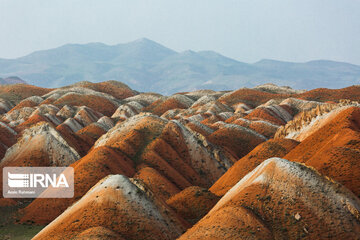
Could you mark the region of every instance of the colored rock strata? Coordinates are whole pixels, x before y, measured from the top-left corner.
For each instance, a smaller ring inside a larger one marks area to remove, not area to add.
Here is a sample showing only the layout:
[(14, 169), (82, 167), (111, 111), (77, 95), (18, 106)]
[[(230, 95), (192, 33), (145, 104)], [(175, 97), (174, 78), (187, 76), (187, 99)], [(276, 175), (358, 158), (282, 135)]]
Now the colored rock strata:
[[(73, 198), (42, 199), (0, 199), (0, 211), (11, 212), (8, 222), (14, 224), (47, 225), (33, 239), (43, 239), (258, 239), (360, 239), (360, 104), (360, 86), (341, 89), (317, 89), (310, 91), (303, 91), (267, 84), (250, 89), (244, 88), (229, 92), (203, 90), (179, 93), (169, 96), (152, 93), (140, 93), (119, 82), (110, 81), (101, 83), (81, 82), (73, 85), (55, 89), (47, 89), (21, 84), (0, 87), (0, 166), (71, 166), (75, 172), (74, 180), (75, 190)], [(0, 171), (0, 187), (2, 191), (2, 171)]]

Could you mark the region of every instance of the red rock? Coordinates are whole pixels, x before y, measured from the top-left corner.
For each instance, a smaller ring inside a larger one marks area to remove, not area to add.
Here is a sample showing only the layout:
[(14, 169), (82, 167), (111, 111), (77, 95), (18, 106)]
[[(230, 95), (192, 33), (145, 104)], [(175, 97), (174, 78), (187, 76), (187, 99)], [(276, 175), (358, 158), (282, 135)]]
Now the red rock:
[(208, 135), (208, 140), (212, 143), (216, 145), (221, 146), (225, 148), (230, 152), (237, 158), (240, 158), (244, 156), (248, 153), (259, 144), (267, 140), (264, 136), (263, 136), (250, 129), (235, 125), (227, 125), (224, 127), (219, 129), (213, 133), (209, 137)]
[(121, 236), (126, 239), (176, 239), (185, 230), (188, 225), (180, 218), (162, 201), (160, 201), (138, 182), (129, 180), (128, 178), (122, 175), (110, 175), (97, 184), (80, 200), (68, 209), (33, 238), (34, 240), (41, 239), (70, 239), (75, 237), (87, 229), (100, 226), (104, 227)]
[(154, 169), (149, 167), (142, 167), (134, 176), (134, 178), (142, 180), (151, 191), (159, 198), (160, 198), (165, 201), (170, 197), (180, 192), (180, 189)]
[(283, 157), (300, 143), (290, 139), (271, 139), (259, 145), (244, 157), (240, 159), (218, 180), (215, 183), (209, 190), (219, 196), (222, 196), (228, 191), (239, 181), (247, 174), (253, 170), (265, 160), (272, 157)]
[(254, 110), (249, 114), (245, 117), (245, 119), (254, 120), (262, 120), (267, 121), (273, 124), (278, 125), (284, 125), (286, 122), (270, 113), (268, 109), (264, 108), (258, 108)]
[(273, 239), (280, 238), (295, 239), (299, 236), (308, 239), (357, 239), (360, 233), (360, 200), (345, 187), (330, 180), (304, 165), (277, 158), (272, 158), (265, 161), (255, 169), (247, 175), (225, 194), (210, 212), (192, 228), (179, 238), (180, 240), (189, 239)]
[(124, 99), (136, 95), (136, 92), (134, 91), (125, 84), (117, 81), (108, 81), (104, 82), (97, 83), (85, 82), (81, 82), (74, 85), (77, 86), (88, 88), (96, 91), (105, 93), (109, 94), (118, 99)]
[(0, 94), (4, 99), (8, 98), (10, 99), (19, 101), (32, 96), (41, 96), (53, 90), (24, 84), (17, 84), (15, 85), (4, 85), (0, 86)]
[(67, 95), (53, 102), (54, 105), (61, 106), (61, 107), (66, 105), (79, 106), (86, 106), (109, 117), (116, 111), (117, 107), (114, 103), (104, 97), (103, 97), (92, 95), (69, 94), (68, 94)]
[(75, 237), (74, 240), (90, 240), (88, 239), (95, 240), (125, 240), (124, 238), (110, 230), (104, 227), (92, 227), (82, 232)]
[[(134, 173), (134, 169), (130, 160), (123, 154), (114, 150), (105, 147), (101, 147), (93, 150), (87, 155), (70, 166), (74, 168), (75, 177), (74, 180), (74, 197), (69, 199), (64, 199), (60, 198), (56, 199), (49, 199), (39, 198), (35, 200), (23, 210), (23, 216), (20, 222), (34, 222), (37, 224), (44, 224), (52, 221), (64, 211), (73, 203), (78, 200), (94, 185), (101, 179), (110, 174), (124, 174), (131, 177)], [(40, 208), (43, 213), (38, 213)]]
[(195, 186), (192, 186), (185, 189), (179, 193), (173, 196), (165, 202), (169, 205), (169, 206), (173, 208), (179, 215), (189, 222), (193, 224), (197, 222), (209, 212), (211, 208), (215, 205), (220, 198), (208, 191), (207, 189)]
[(360, 87), (358, 86), (350, 86), (352, 87), (348, 87), (340, 89), (334, 89), (320, 88), (308, 91), (301, 94), (296, 95), (296, 97), (307, 100), (312, 100), (325, 102), (328, 101), (333, 101), (337, 102), (341, 99), (349, 99), (353, 101), (360, 101)]
[(269, 93), (257, 90), (250, 89), (244, 88), (245, 89), (241, 89), (225, 94), (217, 100), (227, 105), (230, 106), (234, 105), (238, 103), (244, 103), (250, 106), (254, 107), (264, 103), (271, 99), (287, 98), (285, 97), (289, 95), (286, 95)]
[(160, 99), (154, 102), (144, 109), (145, 112), (148, 111), (160, 116), (170, 109), (177, 109), (175, 108), (182, 109), (189, 108), (193, 103), (194, 101), (184, 95), (174, 95), (170, 97), (165, 99)]
[(294, 161), (301, 162), (313, 167), (321, 173), (330, 177), (341, 183), (350, 189), (358, 196), (360, 196), (360, 153), (360, 107), (352, 107), (344, 110), (339, 113), (319, 129), (303, 140), (297, 147), (287, 154), (284, 158)]

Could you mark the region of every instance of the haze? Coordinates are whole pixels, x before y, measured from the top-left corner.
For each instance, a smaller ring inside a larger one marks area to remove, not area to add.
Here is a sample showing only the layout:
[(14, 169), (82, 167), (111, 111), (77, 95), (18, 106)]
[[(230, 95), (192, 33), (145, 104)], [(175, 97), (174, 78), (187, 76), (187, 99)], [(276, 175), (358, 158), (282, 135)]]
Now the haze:
[(360, 64), (360, 0), (271, 0), (223, 0), (219, 1), (205, 0), (192, 1), (188, 0), (175, 1), (163, 0), (144, 1), (136, 0), (78, 0), (74, 1), (66, 0), (0, 0), (0, 58), (16, 58), (38, 50), (53, 48), (68, 43), (102, 42), (108, 44), (115, 44), (127, 42), (144, 37), (151, 39), (178, 51), (190, 49), (197, 51), (204, 50), (213, 50), (243, 62), (255, 62), (263, 58), (300, 62), (318, 59), (326, 59)]

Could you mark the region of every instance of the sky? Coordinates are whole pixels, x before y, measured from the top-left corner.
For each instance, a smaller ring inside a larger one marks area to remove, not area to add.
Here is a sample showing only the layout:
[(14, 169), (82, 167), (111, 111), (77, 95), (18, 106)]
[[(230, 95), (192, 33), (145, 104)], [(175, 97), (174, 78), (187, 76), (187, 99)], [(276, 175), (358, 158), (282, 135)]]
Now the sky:
[(69, 43), (78, 43), (101, 42), (111, 45), (133, 41), (145, 37), (155, 41), (177, 51), (184, 51), (190, 49), (195, 51), (212, 50), (240, 61), (251, 63), (264, 59), (272, 59), (297, 62), (324, 59), (347, 62), (360, 65), (360, 0), (0, 0), (0, 58), (14, 58), (26, 55), (34, 51), (54, 48)]

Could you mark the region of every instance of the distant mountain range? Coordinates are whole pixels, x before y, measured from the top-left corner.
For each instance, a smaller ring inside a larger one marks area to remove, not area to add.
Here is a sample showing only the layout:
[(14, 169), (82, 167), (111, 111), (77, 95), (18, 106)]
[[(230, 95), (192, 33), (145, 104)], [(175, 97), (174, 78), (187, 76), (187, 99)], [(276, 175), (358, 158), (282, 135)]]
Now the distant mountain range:
[(21, 83), (25, 84), (26, 82), (18, 77), (14, 76), (10, 76), (12, 77), (0, 78), (0, 85), (6, 85), (17, 84)]
[(211, 51), (204, 51), (196, 52), (192, 51), (176, 52), (153, 41), (144, 38), (133, 42), (111, 46), (100, 43), (78, 44), (69, 44), (53, 49), (35, 52), (26, 56), (15, 59), (0, 59), (0, 76), (19, 76), (31, 84), (44, 87), (58, 87), (81, 81), (101, 82), (107, 80), (116, 80), (124, 82), (134, 89), (141, 91), (153, 91), (165, 94), (200, 89), (227, 90), (243, 87), (250, 87), (270, 82), (279, 85), (286, 85), (298, 89), (310, 89), (322, 87), (333, 88), (340, 88), (352, 85), (360, 84), (360, 66), (346, 63), (323, 60), (312, 61), (303, 63), (296, 63), (271, 60), (262, 60), (253, 64), (243, 63)]

